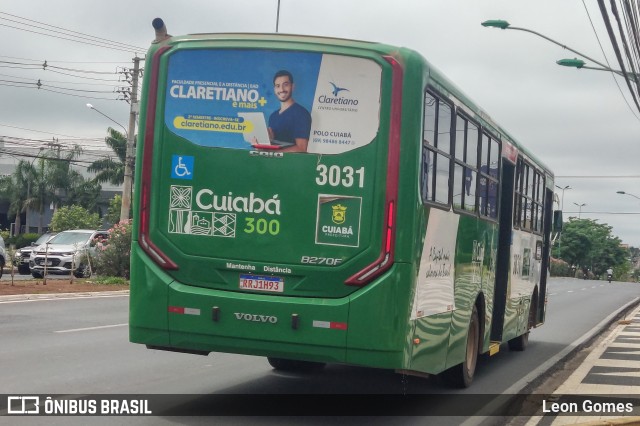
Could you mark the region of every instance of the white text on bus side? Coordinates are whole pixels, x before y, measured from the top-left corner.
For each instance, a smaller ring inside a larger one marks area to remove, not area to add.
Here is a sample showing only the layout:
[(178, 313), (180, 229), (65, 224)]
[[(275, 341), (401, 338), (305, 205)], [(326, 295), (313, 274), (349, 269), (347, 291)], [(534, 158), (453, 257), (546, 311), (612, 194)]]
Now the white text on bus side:
[(204, 210), (227, 211), (251, 213), (260, 213), (264, 212), (273, 215), (281, 215), (280, 202), (278, 198), (278, 194), (274, 194), (273, 197), (265, 201), (261, 198), (255, 196), (252, 191), (247, 197), (234, 196), (232, 192), (222, 196), (215, 195), (213, 190), (207, 189), (201, 189), (196, 195), (196, 203), (198, 207)]

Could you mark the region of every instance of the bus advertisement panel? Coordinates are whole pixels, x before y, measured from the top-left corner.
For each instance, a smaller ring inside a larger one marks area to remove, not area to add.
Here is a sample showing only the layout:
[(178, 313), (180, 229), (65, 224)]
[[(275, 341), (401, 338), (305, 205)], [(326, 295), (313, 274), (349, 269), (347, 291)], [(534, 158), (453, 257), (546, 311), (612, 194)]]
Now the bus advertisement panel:
[[(288, 146), (294, 144), (294, 137), (305, 136), (308, 141), (308, 152), (327, 154), (334, 154), (356, 149), (371, 143), (377, 133), (379, 117), (381, 68), (372, 61), (352, 57), (306, 52), (220, 49), (216, 50), (181, 50), (172, 55), (169, 61), (165, 111), (165, 123), (171, 132), (201, 146), (246, 149)], [(282, 112), (281, 107), (282, 98), (276, 86), (280, 77), (291, 81), (290, 96), (294, 96), (296, 102)], [(279, 134), (270, 135), (267, 129), (277, 129)]]

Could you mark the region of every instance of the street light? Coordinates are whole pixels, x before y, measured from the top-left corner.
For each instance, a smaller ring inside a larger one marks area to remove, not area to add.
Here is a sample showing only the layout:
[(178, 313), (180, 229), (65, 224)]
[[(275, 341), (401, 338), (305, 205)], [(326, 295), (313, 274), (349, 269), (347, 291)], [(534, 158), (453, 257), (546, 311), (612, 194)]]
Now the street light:
[(617, 191), (618, 194), (627, 195), (628, 195), (640, 200), (640, 197), (637, 196), (633, 194), (623, 191)]
[(93, 110), (102, 115), (111, 121), (117, 124), (121, 127), (122, 127), (125, 133), (125, 135), (128, 139), (128, 134), (127, 130), (124, 126), (113, 119), (96, 108), (92, 105), (92, 104), (88, 103), (86, 105), (88, 108)]
[(578, 68), (592, 69), (612, 72), (624, 77), (628, 76), (638, 83), (638, 75), (631, 73), (624, 73), (620, 71), (612, 69), (606, 65), (588, 56), (535, 31), (524, 28), (511, 26), (509, 22), (504, 20), (488, 20), (481, 23), (482, 26), (486, 27), (490, 27), (504, 29), (517, 30), (531, 33), (551, 42), (584, 58), (598, 65), (603, 68), (586, 67), (584, 61), (577, 59), (562, 59), (556, 62), (559, 65)]
[(557, 185), (555, 185), (555, 187), (560, 189), (561, 191), (562, 189), (561, 209), (562, 210), (564, 210), (563, 206), (564, 198), (564, 191), (568, 189), (573, 189), (568, 185), (564, 187), (561, 187)]
[(586, 206), (586, 203), (579, 204), (574, 202), (573, 204), (574, 204), (579, 207), (579, 220), (581, 217), (581, 213), (582, 207)]
[(575, 58), (573, 59), (561, 59), (555, 62), (559, 65), (580, 69), (584, 68), (585, 69), (596, 70), (603, 71), (612, 72), (623, 77), (629, 77), (636, 83), (640, 81), (638, 74), (632, 73), (625, 73), (621, 71), (615, 70), (609, 67), (600, 68), (596, 67), (586, 66), (586, 62), (579, 59)]

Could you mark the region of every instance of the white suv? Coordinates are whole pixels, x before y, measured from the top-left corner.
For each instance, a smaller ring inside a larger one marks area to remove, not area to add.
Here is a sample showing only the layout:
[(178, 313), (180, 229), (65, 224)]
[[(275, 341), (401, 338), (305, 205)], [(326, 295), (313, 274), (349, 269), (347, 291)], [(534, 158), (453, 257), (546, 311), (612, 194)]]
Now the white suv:
[(107, 239), (109, 235), (107, 231), (84, 230), (70, 230), (61, 232), (45, 243), (37, 247), (32, 251), (29, 262), (30, 269), (33, 277), (37, 278), (41, 278), (46, 274), (68, 274), (72, 273), (77, 277), (89, 277), (91, 274), (91, 268), (86, 259), (86, 256), (91, 249), (91, 241), (96, 238), (101, 239)]

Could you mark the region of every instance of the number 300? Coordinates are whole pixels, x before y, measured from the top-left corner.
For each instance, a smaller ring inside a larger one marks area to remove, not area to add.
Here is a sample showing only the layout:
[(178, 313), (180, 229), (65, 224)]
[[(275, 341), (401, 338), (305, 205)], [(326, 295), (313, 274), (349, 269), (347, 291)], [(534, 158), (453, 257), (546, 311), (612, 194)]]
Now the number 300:
[(246, 223), (245, 224), (244, 233), (253, 233), (255, 232), (261, 235), (268, 233), (271, 235), (275, 235), (279, 234), (280, 229), (280, 225), (278, 220), (274, 219), (268, 221), (263, 218), (257, 219), (250, 217), (245, 219)]

